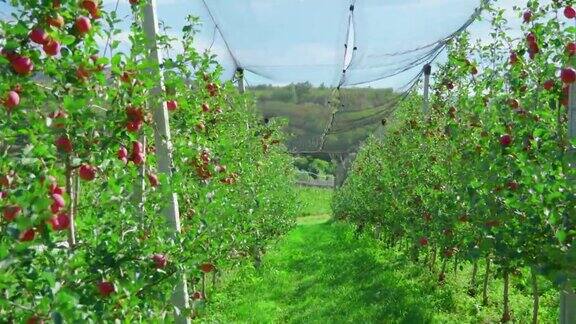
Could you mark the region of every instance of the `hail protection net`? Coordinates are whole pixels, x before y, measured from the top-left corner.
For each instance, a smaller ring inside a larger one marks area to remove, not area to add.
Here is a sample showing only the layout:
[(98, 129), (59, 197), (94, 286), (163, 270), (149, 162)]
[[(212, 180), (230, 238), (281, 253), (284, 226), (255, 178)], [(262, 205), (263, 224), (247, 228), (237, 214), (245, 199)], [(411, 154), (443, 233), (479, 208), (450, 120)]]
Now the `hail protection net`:
[[(203, 23), (198, 40), (200, 50), (210, 49), (219, 55), (221, 61), (232, 74), (238, 67), (244, 70), (249, 85), (266, 84), (289, 84), (282, 86), (253, 88), (260, 108), (266, 118), (286, 116), (289, 120), (289, 131), (292, 136), (289, 145), (293, 151), (308, 152), (351, 152), (390, 115), (396, 103), (413, 84), (421, 72), (422, 66), (434, 60), (442, 51), (446, 41), (468, 26), (474, 19), (481, 4), (479, 0), (294, 0), (197, 0), (194, 6)], [(393, 79), (395, 92), (388, 88), (367, 88), (366, 85), (389, 85), (388, 79)]]
[[(417, 81), (425, 64), (433, 61), (443, 50), (447, 40), (455, 36), (471, 23), (477, 15), (482, 0), (193, 0), (156, 0), (158, 17), (162, 27), (169, 26), (164, 32), (176, 39), (189, 14), (200, 18), (194, 45), (199, 51), (213, 53), (224, 68), (223, 79), (233, 79), (238, 68), (243, 69), (247, 85), (257, 98), (259, 108), (265, 117), (288, 117), (289, 125), (288, 129), (292, 136), (289, 145), (292, 151), (352, 152), (391, 112), (394, 105)], [(125, 0), (104, 1), (107, 10), (116, 10), (120, 18), (130, 16), (130, 9)], [(179, 52), (176, 44), (172, 51), (162, 54), (169, 56)], [(123, 41), (121, 34), (114, 36), (115, 40)]]

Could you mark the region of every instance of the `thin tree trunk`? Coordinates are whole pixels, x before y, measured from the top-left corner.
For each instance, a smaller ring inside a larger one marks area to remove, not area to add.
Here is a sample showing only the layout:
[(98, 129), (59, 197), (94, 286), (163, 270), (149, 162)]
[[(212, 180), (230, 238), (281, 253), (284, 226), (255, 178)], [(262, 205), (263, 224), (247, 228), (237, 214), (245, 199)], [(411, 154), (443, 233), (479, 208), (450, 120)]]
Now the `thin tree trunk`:
[(436, 259), (437, 251), (435, 247), (432, 250), (432, 256), (430, 266), (430, 270), (433, 271), (435, 267), (436, 261)]
[(478, 269), (478, 259), (475, 259), (473, 263), (473, 268), (472, 275), (468, 292), (470, 296), (475, 296), (476, 294), (476, 280)]
[(483, 305), (488, 305), (488, 297), (487, 293), (489, 277), (490, 273), (490, 265), (491, 261), (489, 257), (486, 257), (486, 263), (484, 280), (483, 285)]
[(531, 279), (532, 283), (533, 303), (533, 311), (532, 322), (533, 324), (537, 324), (538, 323), (539, 301), (539, 292), (537, 278), (537, 273), (535, 268), (531, 266)]
[(504, 281), (503, 302), (503, 309), (502, 322), (505, 323), (509, 322), (511, 318), (509, 306), (509, 271), (505, 269), (504, 274)]
[(215, 288), (217, 284), (217, 276), (219, 272), (220, 271), (216, 269), (216, 270), (212, 272), (212, 289), (216, 289)]
[(419, 258), (419, 252), (418, 245), (416, 244), (412, 244), (411, 249), (411, 257), (413, 262), (416, 263), (418, 262)]
[(442, 285), (445, 281), (445, 273), (448, 260), (447, 258), (443, 258), (442, 266), (441, 271), (441, 273), (439, 275), (439, 281)]
[(77, 172), (75, 173), (74, 174), (74, 183), (73, 190), (72, 205), (72, 209), (75, 216), (79, 215), (78, 214), (78, 208), (80, 192), (80, 178)]
[(201, 287), (202, 295), (205, 300), (207, 299), (206, 294), (206, 273), (204, 272), (202, 272), (201, 285), (202, 285)]

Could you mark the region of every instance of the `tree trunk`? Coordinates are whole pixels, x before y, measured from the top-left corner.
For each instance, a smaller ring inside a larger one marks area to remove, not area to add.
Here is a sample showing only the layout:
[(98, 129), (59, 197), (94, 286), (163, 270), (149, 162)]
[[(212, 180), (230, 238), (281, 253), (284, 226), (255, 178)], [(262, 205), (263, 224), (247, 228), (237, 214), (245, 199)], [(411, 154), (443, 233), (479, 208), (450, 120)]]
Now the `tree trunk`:
[(470, 296), (475, 296), (476, 294), (476, 281), (478, 269), (478, 259), (475, 259), (473, 263), (473, 268), (472, 275), (469, 288), (468, 293)]
[(490, 273), (490, 265), (491, 261), (489, 257), (486, 257), (485, 276), (484, 275), (483, 290), (483, 305), (488, 305), (488, 297), (487, 293), (489, 277)]
[(418, 262), (419, 258), (419, 246), (416, 244), (412, 244), (411, 251), (411, 257), (413, 262), (416, 263)]
[(503, 308), (502, 323), (506, 323), (510, 321), (511, 318), (509, 306), (509, 270), (506, 269), (504, 272), (504, 281), (503, 302)]
[(439, 275), (439, 283), (442, 284), (445, 282), (445, 273), (448, 260), (447, 258), (443, 258), (442, 266), (441, 271), (441, 273)]
[(531, 266), (531, 279), (532, 283), (533, 303), (533, 309), (532, 322), (533, 324), (537, 324), (538, 323), (539, 301), (539, 292), (537, 279), (537, 273), (535, 268)]
[(435, 247), (432, 250), (432, 254), (430, 266), (430, 270), (433, 271), (435, 267), (437, 251)]
[(206, 300), (207, 300), (206, 293), (206, 273), (204, 272), (202, 272), (201, 285), (201, 289), (203, 298)]

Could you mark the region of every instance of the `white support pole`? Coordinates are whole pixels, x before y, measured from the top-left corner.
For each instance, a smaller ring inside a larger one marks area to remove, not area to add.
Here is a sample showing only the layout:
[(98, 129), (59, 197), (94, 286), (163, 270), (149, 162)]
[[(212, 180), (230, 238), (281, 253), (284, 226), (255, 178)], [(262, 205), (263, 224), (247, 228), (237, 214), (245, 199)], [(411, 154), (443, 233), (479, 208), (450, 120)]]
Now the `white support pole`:
[(426, 64), (423, 69), (424, 73), (424, 79), (423, 100), (423, 107), (422, 109), (424, 117), (428, 114), (429, 110), (429, 90), (430, 82), (431, 68), (430, 64)]
[[(576, 293), (572, 287), (573, 281), (568, 281), (564, 284), (560, 293), (560, 324), (576, 324)], [(569, 91), (569, 98), (568, 115), (569, 119), (568, 130), (568, 138), (572, 139), (576, 138), (576, 83), (571, 83)], [(576, 153), (574, 148), (570, 147), (569, 151), (570, 157), (570, 167), (576, 167), (575, 155)]]
[[(155, 141), (157, 163), (158, 171), (166, 175), (170, 179), (172, 172), (172, 147), (167, 109), (162, 95), (164, 90), (163, 76), (159, 66), (162, 61), (162, 57), (158, 50), (157, 36), (158, 24), (156, 13), (156, 0), (148, 0), (144, 9), (144, 18), (143, 25), (149, 51), (148, 59), (153, 67), (151, 73), (158, 76), (158, 80), (155, 86), (151, 91), (148, 103), (149, 107), (157, 107), (153, 109), (153, 117), (155, 129), (154, 137)], [(176, 287), (172, 297), (173, 304), (177, 310), (175, 310), (175, 323), (191, 323), (186, 313), (189, 308), (189, 302), (186, 278), (183, 273)], [(167, 205), (163, 212), (166, 219), (175, 232), (180, 232), (180, 221), (179, 216), (178, 201), (176, 193), (171, 193), (166, 199)]]
[(238, 68), (237, 71), (238, 89), (238, 90), (240, 93), (244, 93), (245, 91), (244, 73), (244, 69), (240, 68)]

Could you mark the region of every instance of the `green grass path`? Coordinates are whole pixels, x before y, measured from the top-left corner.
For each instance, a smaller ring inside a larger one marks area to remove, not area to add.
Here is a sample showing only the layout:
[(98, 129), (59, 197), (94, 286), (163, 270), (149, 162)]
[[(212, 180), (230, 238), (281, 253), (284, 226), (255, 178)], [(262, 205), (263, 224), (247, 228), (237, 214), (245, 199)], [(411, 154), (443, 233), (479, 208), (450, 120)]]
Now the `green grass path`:
[[(412, 323), (497, 323), (501, 317), (502, 293), (503, 288), (502, 279), (490, 276), (489, 305), (482, 305), (481, 294), (471, 298), (467, 293), (473, 267), (469, 263), (461, 264), (461, 271), (455, 272), (451, 261), (445, 285), (438, 285), (438, 272), (432, 272), (420, 263), (414, 263), (407, 260), (405, 255), (393, 249), (387, 249), (367, 234), (355, 238), (352, 225), (330, 221), (331, 191), (313, 188), (299, 188), (303, 208), (296, 227), (269, 248), (260, 268), (256, 269), (248, 261), (225, 276), (212, 295), (212, 288), (208, 292), (209, 303), (200, 316), (201, 322), (210, 323)], [(529, 323), (531, 319), (531, 285), (529, 272), (525, 270), (512, 278), (510, 302), (515, 323)], [(557, 323), (558, 303), (557, 294), (549, 282), (542, 279), (539, 283), (541, 294), (540, 323)], [(481, 262), (478, 283), (482, 278), (484, 266)]]
[(384, 263), (375, 253), (376, 249), (369, 240), (357, 240), (348, 226), (326, 222), (327, 217), (315, 217), (314, 220), (306, 219), (267, 253), (261, 268), (257, 270), (248, 266), (231, 276), (213, 297), (207, 312), (211, 318), (205, 318), (205, 322), (238, 323), (423, 323), (429, 322), (434, 307), (421, 298), (421, 293), (411, 285), (410, 280), (399, 277), (399, 264)]

